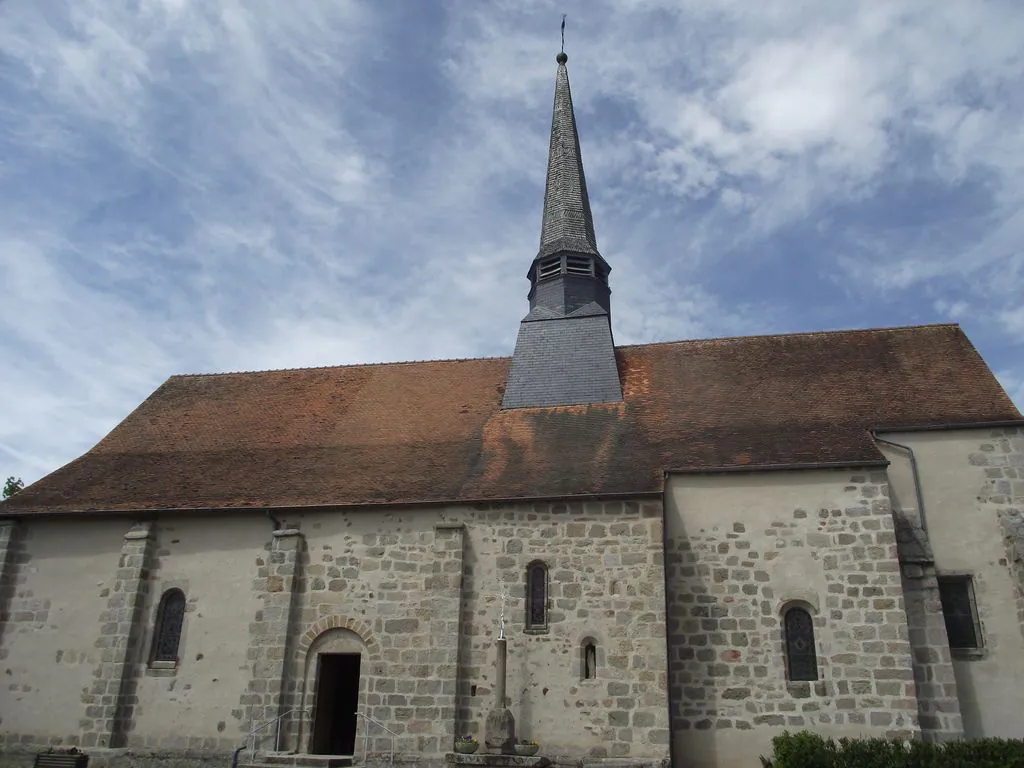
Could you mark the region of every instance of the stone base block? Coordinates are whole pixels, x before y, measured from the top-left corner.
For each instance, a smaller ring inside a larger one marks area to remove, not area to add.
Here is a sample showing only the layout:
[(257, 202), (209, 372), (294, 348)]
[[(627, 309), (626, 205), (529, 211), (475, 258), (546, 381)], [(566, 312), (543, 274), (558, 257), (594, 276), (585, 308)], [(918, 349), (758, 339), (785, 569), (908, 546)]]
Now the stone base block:
[(490, 750), (496, 750), (505, 755), (514, 754), (515, 734), (515, 720), (511, 712), (507, 709), (498, 709), (490, 712), (487, 716), (485, 726), (485, 747)]
[(445, 758), (447, 765), (470, 766), (477, 768), (548, 768), (551, 764), (548, 759), (540, 755), (530, 756), (521, 756), (505, 754), (470, 754), (448, 753)]

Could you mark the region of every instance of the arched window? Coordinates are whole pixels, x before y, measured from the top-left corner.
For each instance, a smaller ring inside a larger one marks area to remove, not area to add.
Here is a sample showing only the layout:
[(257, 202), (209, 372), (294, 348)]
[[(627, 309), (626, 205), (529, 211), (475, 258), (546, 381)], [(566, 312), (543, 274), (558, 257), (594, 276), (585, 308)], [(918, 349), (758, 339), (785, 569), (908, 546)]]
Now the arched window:
[(177, 662), (179, 646), (186, 605), (186, 599), (184, 593), (179, 589), (174, 588), (166, 591), (161, 598), (157, 611), (155, 627), (150, 658), (150, 662)]
[(794, 605), (787, 608), (783, 616), (785, 649), (788, 677), (790, 681), (814, 681), (818, 679), (818, 672), (816, 656), (813, 621), (811, 614), (803, 607)]
[(542, 561), (534, 561), (527, 567), (526, 610), (526, 629), (546, 629), (548, 624), (547, 602), (548, 598), (548, 568)]
[(585, 680), (592, 680), (596, 679), (597, 673), (597, 648), (596, 644), (592, 639), (588, 638), (584, 642), (581, 649), (582, 677)]

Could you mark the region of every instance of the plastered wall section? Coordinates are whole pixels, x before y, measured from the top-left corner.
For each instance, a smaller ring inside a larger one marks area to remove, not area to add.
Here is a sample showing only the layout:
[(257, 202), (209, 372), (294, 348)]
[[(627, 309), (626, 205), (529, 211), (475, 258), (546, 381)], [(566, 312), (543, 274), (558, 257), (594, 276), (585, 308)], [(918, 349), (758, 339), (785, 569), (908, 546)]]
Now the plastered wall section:
[(95, 644), (100, 631), (99, 617), (105, 610), (116, 579), (118, 560), (124, 534), (131, 525), (124, 521), (91, 519), (80, 521), (39, 520), (18, 524), (19, 544), (11, 572), (8, 613), (0, 641), (0, 712), (2, 716), (0, 739), (6, 745), (12, 740), (35, 744), (76, 743), (86, 705), (83, 698), (89, 694), (102, 654)]
[[(886, 475), (883, 471), (809, 470), (709, 475), (671, 475), (666, 496), (669, 657), (675, 763), (690, 768), (757, 764), (758, 754), (770, 755), (772, 737), (784, 730), (811, 730), (833, 736), (913, 736), (919, 732), (908, 632)], [(818, 668), (817, 682), (788, 681), (780, 615), (791, 601), (806, 607), (813, 617)]]
[[(954, 655), (952, 662), (965, 735), (969, 737), (995, 736), (1020, 737), (1020, 712), (1024, 704), (1024, 637), (1021, 622), (1020, 562), (1014, 562), (1012, 533), (1024, 512), (1024, 437), (1018, 428), (891, 433), (882, 437), (912, 447), (918, 464), (924, 498), (927, 533), (938, 574), (972, 574), (984, 648), (978, 654)], [(889, 470), (894, 506), (912, 519), (918, 512), (909, 460), (905, 452), (883, 446), (891, 462)]]
[[(147, 598), (143, 613), (142, 639), (132, 672), (137, 699), (127, 742), (135, 748), (182, 749), (229, 749), (243, 742), (248, 729), (248, 714), (240, 703), (240, 692), (245, 690), (253, 673), (248, 655), (250, 624), (261, 607), (260, 590), (254, 589), (259, 559), (267, 557), (273, 524), (262, 515), (229, 515), (218, 518), (184, 515), (160, 518), (152, 529), (153, 544)], [(172, 668), (153, 668), (149, 663), (158, 606), (162, 594), (175, 587), (186, 595), (186, 610), (179, 647), (179, 662)]]

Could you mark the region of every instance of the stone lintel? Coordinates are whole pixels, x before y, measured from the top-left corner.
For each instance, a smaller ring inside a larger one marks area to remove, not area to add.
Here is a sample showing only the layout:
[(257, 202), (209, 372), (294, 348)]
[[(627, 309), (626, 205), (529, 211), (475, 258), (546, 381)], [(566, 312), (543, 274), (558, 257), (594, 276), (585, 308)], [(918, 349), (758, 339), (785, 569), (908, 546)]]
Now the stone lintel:
[(435, 524), (434, 527), (435, 531), (460, 530), (465, 530), (465, 523), (459, 522), (441, 522)]
[(138, 541), (147, 539), (151, 537), (153, 529), (153, 522), (135, 523), (132, 529), (125, 533), (123, 538), (127, 541)]
[(295, 551), (299, 549), (302, 538), (301, 532), (297, 529), (283, 529), (279, 530), (275, 530), (272, 535), (272, 549), (276, 551)]

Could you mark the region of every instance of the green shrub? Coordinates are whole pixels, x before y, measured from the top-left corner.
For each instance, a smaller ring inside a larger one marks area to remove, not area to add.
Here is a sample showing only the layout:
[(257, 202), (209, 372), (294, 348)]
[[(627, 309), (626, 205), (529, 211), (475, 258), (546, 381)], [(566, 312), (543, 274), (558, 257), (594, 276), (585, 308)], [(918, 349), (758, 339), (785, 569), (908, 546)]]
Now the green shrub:
[(772, 768), (1024, 768), (1024, 741), (993, 738), (935, 743), (916, 741), (907, 742), (882, 739), (826, 739), (816, 734), (804, 731), (795, 734), (785, 733), (773, 739), (773, 753), (770, 760), (762, 757), (762, 765)]

